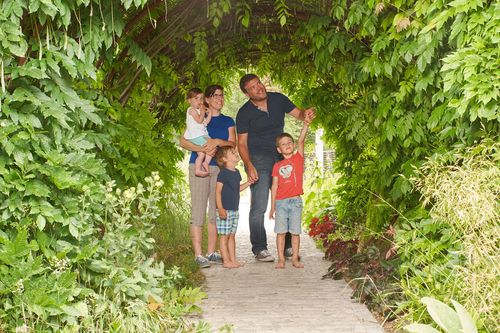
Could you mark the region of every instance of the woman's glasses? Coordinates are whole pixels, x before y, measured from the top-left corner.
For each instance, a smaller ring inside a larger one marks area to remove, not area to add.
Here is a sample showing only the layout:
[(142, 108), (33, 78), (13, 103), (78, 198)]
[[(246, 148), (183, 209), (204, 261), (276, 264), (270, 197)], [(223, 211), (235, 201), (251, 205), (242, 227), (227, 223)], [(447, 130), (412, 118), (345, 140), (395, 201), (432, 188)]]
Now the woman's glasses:
[(218, 98), (223, 98), (224, 96), (224, 94), (219, 94), (215, 93), (213, 94), (209, 97)]

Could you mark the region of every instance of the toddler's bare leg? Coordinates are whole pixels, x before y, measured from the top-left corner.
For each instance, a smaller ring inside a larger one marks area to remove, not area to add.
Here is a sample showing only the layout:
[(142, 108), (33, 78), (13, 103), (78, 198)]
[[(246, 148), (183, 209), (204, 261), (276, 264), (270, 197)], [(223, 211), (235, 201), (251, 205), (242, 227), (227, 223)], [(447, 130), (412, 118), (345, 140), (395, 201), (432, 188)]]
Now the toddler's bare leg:
[(203, 154), (205, 155), (205, 157), (202, 164), (203, 167), (208, 173), (209, 169), (209, 163), (211, 162), (212, 158), (213, 157), (207, 154)]
[(206, 154), (201, 152), (197, 152), (197, 157), (195, 161), (195, 175), (199, 177), (207, 177), (209, 173), (207, 168), (207, 170), (203, 170), (202, 168), (202, 164)]
[(275, 268), (280, 269), (286, 268), (285, 267), (284, 247), (285, 245), (285, 233), (280, 233), (282, 234), (277, 234), (276, 238), (276, 242), (278, 255), (278, 261), (275, 267)]
[(293, 251), (292, 260), (292, 265), (297, 268), (304, 268), (304, 266), (299, 260), (300, 237), (300, 235), (296, 235), (292, 234), (291, 238), (292, 244), (292, 253)]

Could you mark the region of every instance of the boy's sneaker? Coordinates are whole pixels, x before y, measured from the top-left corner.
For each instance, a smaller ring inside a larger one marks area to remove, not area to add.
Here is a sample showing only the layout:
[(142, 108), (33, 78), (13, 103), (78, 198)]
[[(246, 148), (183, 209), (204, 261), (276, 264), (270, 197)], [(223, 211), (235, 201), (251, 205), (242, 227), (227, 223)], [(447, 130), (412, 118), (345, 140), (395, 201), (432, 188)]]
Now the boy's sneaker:
[(208, 255), (207, 256), (208, 261), (212, 263), (219, 264), (223, 264), (223, 260), (220, 254), (216, 252), (214, 252)]
[(256, 260), (264, 262), (271, 262), (275, 260), (275, 258), (271, 255), (267, 249), (266, 250), (262, 250), (255, 255)]
[(196, 256), (195, 261), (201, 269), (202, 268), (206, 268), (210, 267), (210, 263), (208, 259), (200, 255), (198, 256)]

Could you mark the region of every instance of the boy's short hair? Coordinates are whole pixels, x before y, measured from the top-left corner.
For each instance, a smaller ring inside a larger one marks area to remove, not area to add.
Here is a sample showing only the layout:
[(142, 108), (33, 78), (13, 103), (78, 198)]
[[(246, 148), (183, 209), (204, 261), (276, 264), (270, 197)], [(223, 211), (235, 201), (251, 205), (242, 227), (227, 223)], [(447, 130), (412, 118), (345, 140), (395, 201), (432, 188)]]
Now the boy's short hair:
[(200, 94), (203, 94), (203, 91), (199, 88), (196, 87), (189, 89), (186, 95), (186, 99), (190, 99), (195, 97)]
[(225, 167), (225, 163), (224, 158), (228, 155), (226, 154), (234, 148), (230, 146), (223, 146), (218, 148), (214, 157), (215, 157), (216, 162), (220, 168), (224, 168)]
[(276, 147), (279, 147), (279, 141), (284, 138), (287, 137), (291, 139), (293, 143), (294, 141), (294, 140), (292, 136), (288, 133), (282, 133), (277, 136), (275, 141)]
[(250, 81), (254, 79), (259, 79), (259, 77), (257, 75), (253, 74), (245, 74), (240, 80), (240, 88), (243, 93), (245, 93), (247, 92), (245, 88), (246, 84)]

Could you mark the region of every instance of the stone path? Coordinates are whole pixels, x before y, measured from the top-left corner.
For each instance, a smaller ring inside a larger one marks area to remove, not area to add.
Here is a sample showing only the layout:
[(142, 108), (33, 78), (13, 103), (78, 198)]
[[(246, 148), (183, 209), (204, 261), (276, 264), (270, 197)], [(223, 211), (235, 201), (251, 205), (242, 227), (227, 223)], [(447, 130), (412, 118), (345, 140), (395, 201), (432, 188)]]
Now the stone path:
[[(240, 222), (237, 234), (237, 258), (245, 263), (245, 267), (238, 269), (226, 269), (216, 265), (202, 271), (206, 276), (205, 289), (208, 295), (202, 305), (203, 312), (202, 319), (210, 324), (214, 332), (218, 332), (220, 328), (227, 324), (237, 333), (254, 332), (277, 332), (296, 333), (300, 332), (383, 333), (383, 330), (365, 306), (350, 299), (351, 290), (345, 282), (321, 278), (327, 271), (330, 263), (322, 259), (323, 255), (315, 246), (314, 242), (304, 233), (301, 237), (301, 256), (305, 269), (295, 269), (287, 259), (285, 270), (276, 270), (273, 263), (256, 262), (251, 253), (248, 226), (248, 196), (242, 196), (240, 207)], [(268, 236), (269, 249), (274, 256), (276, 252), (273, 230), (273, 222), (266, 221)]]

